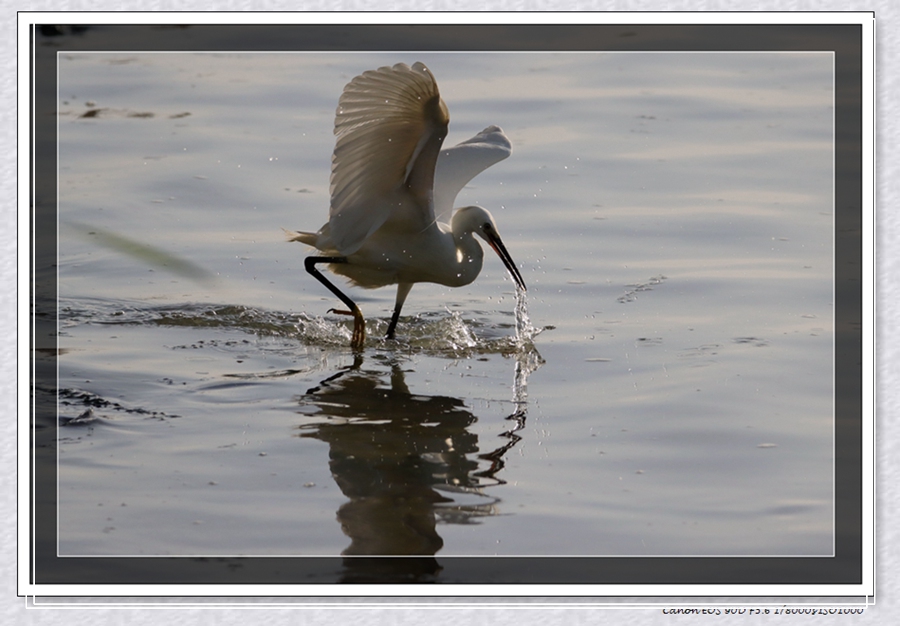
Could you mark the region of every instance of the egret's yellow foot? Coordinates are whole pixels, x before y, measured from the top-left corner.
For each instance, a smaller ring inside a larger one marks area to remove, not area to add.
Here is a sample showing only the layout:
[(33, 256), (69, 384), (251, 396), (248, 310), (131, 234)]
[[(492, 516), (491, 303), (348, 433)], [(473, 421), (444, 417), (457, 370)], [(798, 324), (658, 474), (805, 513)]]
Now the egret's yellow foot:
[(357, 308), (353, 311), (331, 309), (327, 312), (343, 315), (353, 316), (354, 320), (353, 332), (351, 340), (351, 347), (358, 350), (364, 346), (366, 332), (365, 331), (365, 320), (360, 310)]

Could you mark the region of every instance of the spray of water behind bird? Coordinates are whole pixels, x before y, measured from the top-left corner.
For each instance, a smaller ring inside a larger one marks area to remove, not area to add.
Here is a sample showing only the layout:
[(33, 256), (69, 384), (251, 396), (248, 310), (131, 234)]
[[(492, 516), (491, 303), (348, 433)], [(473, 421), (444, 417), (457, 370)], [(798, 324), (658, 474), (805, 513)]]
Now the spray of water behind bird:
[(523, 279), (501, 239), (493, 217), (484, 207), (470, 206), (452, 210), (457, 193), (477, 174), (511, 154), (511, 143), (500, 128), (492, 125), (462, 144), (441, 150), (449, 122), (448, 109), (441, 98), (435, 78), (425, 65), (416, 62), (412, 67), (402, 64), (365, 72), (347, 84), (339, 100), (335, 122), (336, 145), (332, 159), (330, 220), (317, 232), (292, 232), (289, 239), (311, 245), (323, 254), (305, 258), (305, 268), (348, 307), (348, 311), (331, 311), (353, 316), (354, 326), (351, 345), (358, 350), (365, 342), (365, 320), (358, 306), (315, 267), (326, 262), (331, 271), (366, 289), (398, 284), (395, 304), (386, 337), (392, 338), (406, 297), (416, 282), (430, 282), (452, 287), (466, 286), (476, 278), (482, 268), (483, 251), (475, 236), (483, 238), (500, 257), (521, 293), (526, 289)]

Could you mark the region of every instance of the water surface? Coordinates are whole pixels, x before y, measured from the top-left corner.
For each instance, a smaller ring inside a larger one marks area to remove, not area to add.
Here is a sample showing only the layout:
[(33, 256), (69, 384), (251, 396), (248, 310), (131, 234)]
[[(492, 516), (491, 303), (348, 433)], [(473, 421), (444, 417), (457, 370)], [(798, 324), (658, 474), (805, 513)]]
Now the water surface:
[[(833, 80), (831, 55), (786, 53), (450, 54), (198, 54), (66, 53), (59, 66), (59, 416), (59, 553), (65, 555), (313, 555), (360, 554), (514, 555), (829, 555), (833, 544)], [(418, 59), (434, 72), (451, 115), (450, 145), (497, 123), (513, 141), (514, 154), (475, 179), (456, 204), (480, 204), (491, 211), (528, 286), (528, 313), (538, 335), (516, 342), (516, 292), (501, 263), (489, 252), (479, 279), (460, 289), (418, 284), (410, 293), (394, 342), (383, 340), (395, 290), (350, 290), (369, 320), (369, 340), (361, 354), (349, 350), (349, 321), (326, 312), (338, 302), (303, 270), (304, 245), (286, 242), (282, 228), (315, 230), (326, 221), (334, 108), (345, 82), (366, 69)]]

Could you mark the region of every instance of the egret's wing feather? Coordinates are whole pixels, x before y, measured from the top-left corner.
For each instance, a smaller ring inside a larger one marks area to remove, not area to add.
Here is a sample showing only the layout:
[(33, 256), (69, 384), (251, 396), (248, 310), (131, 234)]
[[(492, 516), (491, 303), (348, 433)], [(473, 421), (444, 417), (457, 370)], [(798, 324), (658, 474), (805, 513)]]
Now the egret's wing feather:
[(336, 145), (332, 162), (331, 186), (330, 237), (342, 254), (351, 254), (398, 210), (411, 211), (410, 206), (421, 214), (411, 216), (425, 224), (434, 220), (430, 202), (435, 163), (449, 120), (446, 107), (440, 98), (436, 81), (430, 71), (420, 62), (411, 67), (401, 64), (366, 72), (352, 80), (345, 88), (339, 100), (335, 122)]
[(490, 126), (468, 140), (450, 148), (442, 150), (438, 157), (434, 182), (434, 208), (437, 220), (449, 224), (456, 196), (474, 177), (492, 165), (508, 157), (512, 151), (512, 144), (499, 126)]

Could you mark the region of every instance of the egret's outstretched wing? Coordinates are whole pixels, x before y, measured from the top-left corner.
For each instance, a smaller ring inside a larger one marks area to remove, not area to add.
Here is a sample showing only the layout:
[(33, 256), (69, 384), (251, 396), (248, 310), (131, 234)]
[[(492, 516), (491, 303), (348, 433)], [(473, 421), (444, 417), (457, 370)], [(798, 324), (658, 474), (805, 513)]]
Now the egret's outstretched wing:
[(435, 172), (434, 191), (434, 210), (438, 221), (449, 223), (456, 196), (474, 177), (492, 165), (508, 157), (512, 151), (512, 144), (499, 126), (489, 126), (472, 138), (455, 146), (442, 150), (439, 155)]
[(335, 122), (336, 145), (332, 161), (330, 225), (330, 237), (342, 254), (351, 254), (398, 209), (413, 214), (404, 216), (421, 222), (423, 227), (434, 219), (429, 201), (433, 183), (435, 164), (449, 121), (446, 107), (440, 97), (435, 78), (423, 64), (416, 63), (411, 67), (401, 64), (366, 72), (352, 80), (345, 88), (339, 100)]

